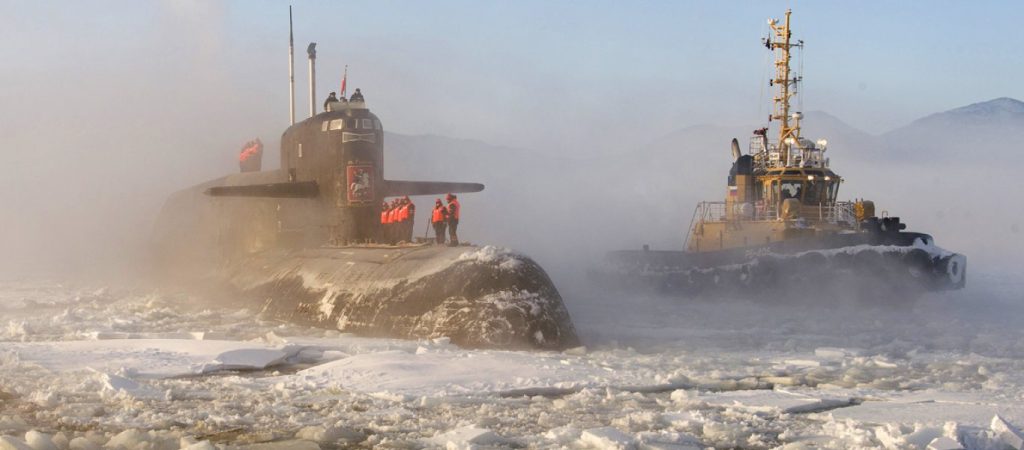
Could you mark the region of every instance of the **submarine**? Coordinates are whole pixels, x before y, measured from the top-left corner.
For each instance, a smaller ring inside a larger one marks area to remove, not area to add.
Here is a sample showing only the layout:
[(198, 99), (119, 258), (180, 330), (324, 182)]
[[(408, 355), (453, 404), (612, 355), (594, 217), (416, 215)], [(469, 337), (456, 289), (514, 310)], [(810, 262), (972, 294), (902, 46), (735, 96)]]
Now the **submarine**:
[(861, 199), (842, 201), (837, 194), (845, 179), (832, 169), (826, 140), (813, 141), (802, 136), (802, 113), (793, 110), (790, 102), (803, 78), (791, 70), (791, 50), (802, 47), (804, 42), (791, 40), (790, 10), (784, 20), (770, 19), (771, 34), (762, 42), (775, 56), (775, 73), (768, 83), (776, 90), (769, 125), (776, 124), (777, 135), (771, 136), (769, 126), (755, 130), (744, 153), (737, 139), (731, 140), (732, 165), (728, 173), (724, 201), (704, 201), (696, 206), (681, 250), (622, 250), (608, 253), (605, 266), (592, 272), (593, 279), (620, 287), (649, 288), (666, 295), (686, 298), (731, 296), (745, 298), (781, 300), (800, 298), (819, 299), (847, 294), (865, 304), (904, 306), (924, 293), (962, 289), (966, 283), (966, 256), (937, 247), (934, 237), (925, 233), (906, 231), (907, 224), (885, 212), (879, 215), (873, 201)]
[[(558, 350), (581, 345), (566, 308), (550, 277), (536, 262), (521, 253), (497, 247), (472, 245), (444, 246), (423, 242), (379, 243), (381, 203), (387, 197), (482, 192), (484, 184), (459, 182), (390, 180), (384, 177), (384, 129), (380, 118), (369, 109), (362, 96), (326, 103), (322, 113), (315, 110), (315, 42), (308, 47), (310, 74), (310, 117), (295, 122), (294, 57), (290, 57), (291, 124), (280, 137), (280, 169), (243, 171), (221, 177), (173, 193), (164, 204), (154, 226), (152, 244), (157, 263), (180, 282), (211, 284), (231, 291), (268, 318), (333, 329), (362, 336), (419, 339), (446, 338), (461, 347)], [(294, 55), (293, 41), (290, 37), (290, 55)]]

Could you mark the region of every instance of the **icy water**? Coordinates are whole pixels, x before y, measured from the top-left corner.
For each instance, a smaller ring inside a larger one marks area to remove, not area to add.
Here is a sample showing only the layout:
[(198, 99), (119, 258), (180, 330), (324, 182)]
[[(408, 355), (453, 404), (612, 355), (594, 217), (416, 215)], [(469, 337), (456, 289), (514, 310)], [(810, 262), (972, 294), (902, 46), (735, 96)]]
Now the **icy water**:
[(420, 342), (359, 338), (330, 331), (262, 320), (254, 311), (210, 306), (215, 300), (147, 289), (32, 281), (0, 282), (0, 436), (0, 450), (28, 443), (34, 448), (165, 448), (255, 445), (259, 448), (837, 448), (922, 448), (956, 444), (973, 449), (1001, 449), (1018, 437), (1015, 426), (1024, 424), (1023, 282), (1010, 277), (973, 277), (967, 291), (923, 297), (913, 308), (867, 310), (838, 303), (823, 292), (818, 306), (759, 305), (749, 302), (690, 302), (562, 289), (586, 348), (559, 353), (462, 350), (441, 339)]

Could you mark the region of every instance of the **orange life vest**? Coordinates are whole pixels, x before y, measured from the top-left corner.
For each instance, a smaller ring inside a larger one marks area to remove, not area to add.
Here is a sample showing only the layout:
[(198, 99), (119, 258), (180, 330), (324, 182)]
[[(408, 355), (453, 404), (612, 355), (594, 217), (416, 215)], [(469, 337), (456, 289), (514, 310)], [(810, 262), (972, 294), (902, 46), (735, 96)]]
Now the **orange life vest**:
[(388, 224), (388, 209), (387, 211), (386, 209), (381, 211), (381, 215), (380, 218), (381, 224)]
[(404, 221), (408, 220), (409, 216), (409, 211), (408, 206), (409, 205), (405, 204), (400, 207), (399, 212), (399, 221), (405, 222)]
[(438, 206), (434, 208), (432, 218), (432, 223), (445, 222), (445, 210), (443, 206)]
[(450, 215), (456, 220), (459, 220), (460, 218), (461, 207), (457, 199), (453, 199), (448, 206)]
[(388, 216), (389, 223), (396, 223), (397, 221), (398, 216), (397, 211), (398, 213), (398, 208), (392, 208), (389, 212), (389, 218)]

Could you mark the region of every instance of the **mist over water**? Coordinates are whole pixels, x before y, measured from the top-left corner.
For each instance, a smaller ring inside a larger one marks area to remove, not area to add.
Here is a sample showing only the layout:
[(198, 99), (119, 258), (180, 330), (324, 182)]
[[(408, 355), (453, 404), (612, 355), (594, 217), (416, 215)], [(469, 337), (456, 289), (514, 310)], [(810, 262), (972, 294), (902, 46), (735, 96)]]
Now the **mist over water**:
[[(176, 191), (237, 171), (241, 145), (257, 136), (265, 143), (263, 170), (279, 167), (279, 138), (288, 125), (285, 4), (157, 2), (11, 4), (0, 6), (0, 158), (7, 169), (0, 178), (0, 440), (37, 430), (117, 445), (137, 439), (151, 449), (177, 448), (193, 437), (224, 443), (316, 441), (324, 447), (444, 447), (446, 433), (466, 433), (467, 427), (501, 436), (490, 444), (523, 448), (590, 447), (586, 432), (611, 427), (638, 443), (725, 448), (775, 448), (790, 444), (818, 448), (921, 448), (943, 432), (972, 449), (1002, 449), (988, 427), (994, 413), (1024, 426), (1024, 277), (1024, 190), (1021, 181), (1024, 106), (994, 73), (1015, 73), (985, 61), (1006, 60), (1018, 37), (956, 54), (980, 57), (964, 67), (992, 67), (954, 91), (934, 88), (944, 80), (976, 75), (907, 60), (907, 53), (951, 45), (929, 33), (895, 46), (891, 53), (861, 55), (864, 21), (848, 19), (839, 5), (808, 5), (796, 28), (810, 43), (803, 137), (828, 140), (831, 168), (844, 178), (838, 198), (874, 200), (878, 212), (900, 217), (910, 231), (932, 234), (938, 247), (967, 256), (966, 289), (921, 295), (915, 302), (891, 293), (866, 304), (850, 289), (805, 291), (780, 299), (765, 295), (673, 297), (646, 290), (612, 290), (594, 280), (607, 251), (627, 249), (681, 250), (698, 201), (724, 201), (732, 137), (743, 147), (769, 106), (758, 102), (763, 17), (777, 16), (785, 7), (769, 3), (726, 9), (675, 3), (680, 18), (628, 6), (602, 19), (556, 4), (372, 3), (368, 5), (296, 4), (296, 117), (307, 118), (305, 44), (318, 41), (318, 108), (349, 65), (349, 94), (358, 86), (384, 127), (385, 179), (484, 182), (484, 192), (462, 194), (461, 240), (511, 248), (535, 259), (554, 280), (584, 347), (557, 353), (458, 348), (445, 339), (396, 340), (361, 337), (266, 317), (255, 303), (220, 290), (151, 280), (151, 232), (164, 201)], [(944, 8), (933, 7), (885, 5), (900, 23)], [(434, 197), (412, 197), (419, 209), (413, 235), (423, 236)], [(888, 69), (882, 75), (847, 69), (867, 55)], [(949, 39), (989, 39), (994, 26)]]

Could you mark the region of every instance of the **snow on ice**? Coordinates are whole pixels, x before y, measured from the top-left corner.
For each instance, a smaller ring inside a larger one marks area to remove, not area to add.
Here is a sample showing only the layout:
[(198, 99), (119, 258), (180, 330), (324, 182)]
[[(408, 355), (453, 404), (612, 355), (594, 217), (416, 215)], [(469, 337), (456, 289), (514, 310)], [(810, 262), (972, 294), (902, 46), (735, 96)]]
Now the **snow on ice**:
[[(201, 299), (157, 292), (10, 282), (0, 289), (0, 449), (195, 448), (337, 448), (347, 446), (393, 448), (745, 448), (851, 448), (982, 449), (1023, 448), (1024, 345), (1011, 295), (984, 297), (981, 293), (941, 295), (905, 312), (828, 311), (726, 304), (681, 304), (661, 299), (617, 299), (581, 292), (569, 306), (588, 347), (560, 353), (460, 349), (444, 338), (417, 342), (367, 338), (263, 320), (255, 312), (219, 309)], [(497, 249), (465, 257), (501, 259)]]

